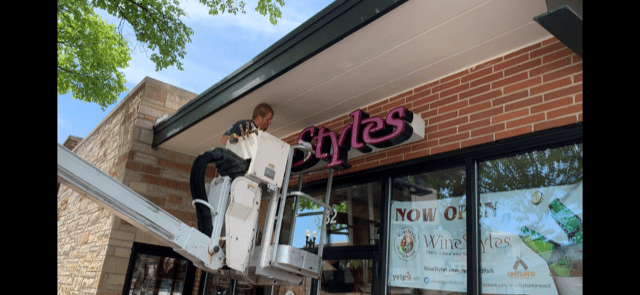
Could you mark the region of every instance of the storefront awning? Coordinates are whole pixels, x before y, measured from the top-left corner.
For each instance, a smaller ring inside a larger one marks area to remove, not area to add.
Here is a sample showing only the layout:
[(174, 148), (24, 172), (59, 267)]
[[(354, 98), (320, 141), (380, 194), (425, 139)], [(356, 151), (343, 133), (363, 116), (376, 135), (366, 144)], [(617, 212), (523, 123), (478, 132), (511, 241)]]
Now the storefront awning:
[(357, 1), (337, 1), (333, 3), (239, 69), (208, 89), (163, 121), (154, 126), (153, 146), (167, 149), (195, 156), (206, 150), (220, 145), (219, 139), (224, 131), (236, 120), (250, 117), (254, 106), (263, 101), (272, 105), (276, 114), (268, 131), (276, 136), (283, 137), (299, 132), (303, 129), (349, 113), (356, 109), (431, 81), (438, 79), (548, 38), (553, 36), (534, 21), (534, 17), (547, 12), (546, 0), (492, 0), (423, 1), (366, 0)]

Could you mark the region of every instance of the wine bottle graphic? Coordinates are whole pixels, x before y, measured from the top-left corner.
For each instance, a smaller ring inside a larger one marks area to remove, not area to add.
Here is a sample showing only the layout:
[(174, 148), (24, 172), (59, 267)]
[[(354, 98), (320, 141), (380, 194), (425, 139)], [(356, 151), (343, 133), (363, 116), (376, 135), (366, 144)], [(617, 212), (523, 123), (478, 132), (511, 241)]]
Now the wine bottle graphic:
[(549, 205), (551, 217), (560, 225), (563, 230), (567, 235), (570, 243), (575, 243), (577, 244), (582, 243), (582, 220), (572, 211), (568, 208), (558, 199), (554, 199)]
[(547, 259), (550, 257), (551, 251), (561, 246), (560, 244), (539, 233), (525, 226), (521, 228), (523, 234), (521, 237), (522, 241), (531, 249), (536, 253), (545, 259)]

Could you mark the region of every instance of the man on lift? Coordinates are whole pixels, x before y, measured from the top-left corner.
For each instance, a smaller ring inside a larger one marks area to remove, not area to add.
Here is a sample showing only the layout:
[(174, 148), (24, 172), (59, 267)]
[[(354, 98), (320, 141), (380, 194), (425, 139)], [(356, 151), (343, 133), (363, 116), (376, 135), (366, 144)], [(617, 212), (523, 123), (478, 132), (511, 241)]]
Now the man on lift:
[(221, 143), (226, 146), (227, 142), (232, 135), (241, 136), (243, 129), (245, 133), (255, 128), (258, 128), (264, 131), (266, 131), (271, 122), (274, 115), (274, 112), (270, 105), (265, 103), (261, 103), (254, 108), (253, 115), (251, 120), (241, 120), (233, 124), (223, 135), (220, 140)]

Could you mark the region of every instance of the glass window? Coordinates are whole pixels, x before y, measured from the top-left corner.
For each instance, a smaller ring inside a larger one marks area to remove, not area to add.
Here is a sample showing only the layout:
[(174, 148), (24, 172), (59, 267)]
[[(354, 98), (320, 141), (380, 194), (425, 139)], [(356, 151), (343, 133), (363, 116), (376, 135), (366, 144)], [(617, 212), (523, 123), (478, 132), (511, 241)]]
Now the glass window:
[(141, 245), (139, 243), (137, 248), (134, 244), (134, 250), (132, 254), (133, 263), (130, 267), (127, 280), (129, 283), (124, 285), (127, 290), (123, 294), (136, 295), (179, 295), (191, 290), (192, 281), (185, 278), (189, 277), (193, 267), (189, 267), (189, 261), (176, 253), (161, 247), (150, 245)]
[(393, 191), (391, 208), (389, 234), (389, 261), (388, 282), (391, 294), (459, 294), (467, 291), (466, 233), (466, 194), (465, 179), (466, 175), (464, 166), (448, 169), (396, 178), (393, 179)]
[[(229, 270), (221, 270), (215, 273), (207, 272), (203, 272), (200, 290), (200, 295), (229, 295), (233, 293), (230, 291), (232, 282), (231, 283)], [(268, 294), (265, 290), (269, 287), (253, 285), (247, 282), (236, 280), (235, 282), (237, 295), (257, 295)]]
[(350, 260), (325, 260), (322, 269), (321, 294), (330, 293), (338, 293), (345, 294), (349, 293), (364, 294), (371, 294), (372, 270), (373, 261), (368, 259), (352, 259)]
[[(341, 187), (333, 187), (330, 196), (330, 202), (332, 209), (326, 220), (327, 231), (325, 242), (326, 246), (376, 245), (379, 241), (381, 191), (381, 182), (371, 182), (363, 184)], [(285, 243), (293, 226), (292, 245), (301, 249), (306, 246), (315, 247), (319, 246), (321, 219), (322, 221), (322, 208), (318, 205), (301, 196), (298, 208), (298, 216), (293, 224), (292, 212), (295, 205), (294, 198), (290, 197), (285, 205), (289, 209), (284, 218), (280, 243)], [(325, 200), (325, 190), (308, 194), (319, 200)]]
[(582, 182), (583, 175), (582, 158), (583, 154), (582, 143), (563, 147), (531, 152), (484, 162), (478, 163), (478, 191), (481, 205), (479, 213), (481, 237), (480, 261), (483, 294), (582, 294), (582, 227), (583, 211)]

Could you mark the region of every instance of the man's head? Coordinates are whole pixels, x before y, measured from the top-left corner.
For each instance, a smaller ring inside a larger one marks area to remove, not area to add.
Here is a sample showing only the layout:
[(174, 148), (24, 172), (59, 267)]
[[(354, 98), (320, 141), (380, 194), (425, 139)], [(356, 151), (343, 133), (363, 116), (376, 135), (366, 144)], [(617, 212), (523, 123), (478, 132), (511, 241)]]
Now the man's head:
[(273, 117), (274, 113), (273, 109), (269, 105), (265, 103), (261, 103), (254, 108), (252, 119), (255, 125), (259, 128), (266, 131), (270, 124)]

